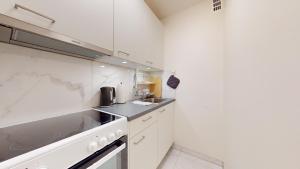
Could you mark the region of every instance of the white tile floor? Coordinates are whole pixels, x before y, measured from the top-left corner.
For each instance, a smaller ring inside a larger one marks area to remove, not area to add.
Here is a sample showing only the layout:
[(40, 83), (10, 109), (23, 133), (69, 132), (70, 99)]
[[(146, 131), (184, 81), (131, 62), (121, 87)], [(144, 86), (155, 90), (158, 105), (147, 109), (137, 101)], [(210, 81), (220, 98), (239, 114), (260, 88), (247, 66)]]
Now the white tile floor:
[(193, 156), (175, 149), (172, 149), (167, 155), (165, 159), (163, 161), (158, 169), (221, 169), (223, 168), (219, 166), (200, 159), (200, 158)]

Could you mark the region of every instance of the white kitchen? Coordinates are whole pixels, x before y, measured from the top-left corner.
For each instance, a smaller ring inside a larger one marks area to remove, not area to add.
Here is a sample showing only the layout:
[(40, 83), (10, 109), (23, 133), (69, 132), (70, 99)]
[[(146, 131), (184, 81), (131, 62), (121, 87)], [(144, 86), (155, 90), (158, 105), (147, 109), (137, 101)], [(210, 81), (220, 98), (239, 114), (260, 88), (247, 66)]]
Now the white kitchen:
[(130, 0), (2, 0), (0, 4), (0, 169), (299, 169), (300, 145), (300, 90), (296, 89), (300, 86), (300, 2), (293, 0), (284, 1), (272, 0)]

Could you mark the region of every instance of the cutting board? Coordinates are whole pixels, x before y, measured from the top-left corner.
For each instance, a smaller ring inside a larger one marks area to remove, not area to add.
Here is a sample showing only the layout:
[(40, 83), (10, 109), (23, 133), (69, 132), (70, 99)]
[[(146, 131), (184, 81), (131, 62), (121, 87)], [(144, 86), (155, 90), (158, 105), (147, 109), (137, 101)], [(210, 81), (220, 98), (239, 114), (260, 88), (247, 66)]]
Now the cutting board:
[(150, 92), (154, 94), (155, 97), (160, 97), (158, 98), (162, 97), (162, 81), (160, 77), (151, 77), (151, 81), (154, 83), (149, 86), (150, 90)]

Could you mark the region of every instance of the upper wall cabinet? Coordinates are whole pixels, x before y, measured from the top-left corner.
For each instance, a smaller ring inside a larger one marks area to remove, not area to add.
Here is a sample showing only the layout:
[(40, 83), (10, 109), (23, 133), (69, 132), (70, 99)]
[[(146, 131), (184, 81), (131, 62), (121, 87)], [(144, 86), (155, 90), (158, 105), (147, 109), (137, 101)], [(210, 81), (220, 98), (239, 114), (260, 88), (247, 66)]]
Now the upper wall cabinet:
[(138, 62), (142, 62), (141, 56), (145, 53), (144, 48), (146, 44), (145, 43), (146, 39), (145, 34), (143, 31), (145, 20), (144, 4), (143, 0), (115, 0), (115, 9), (114, 22), (115, 30), (114, 43), (115, 47), (114, 52), (116, 56), (133, 61)]
[(115, 0), (115, 13), (114, 24), (115, 28), (114, 45), (114, 55), (124, 59), (133, 61), (148, 66), (162, 69), (162, 53), (163, 31), (162, 26), (160, 22), (143, 0)]
[(145, 12), (147, 16), (146, 22), (144, 28), (145, 35), (147, 40), (144, 42), (146, 43), (145, 48), (146, 53), (143, 55), (145, 64), (152, 67), (161, 68), (163, 67), (163, 26), (159, 19), (156, 16), (149, 7), (145, 4)]
[[(47, 29), (72, 37), (85, 42), (90, 43), (109, 50), (113, 50), (113, 0), (75, 0), (47, 0), (49, 1), (41, 0), (2, 0), (0, 3), (0, 11), (1, 13)], [(15, 8), (15, 4), (20, 5), (20, 8)], [(45, 17), (37, 15), (39, 14), (45, 15)], [(23, 7), (28, 9), (21, 8)]]

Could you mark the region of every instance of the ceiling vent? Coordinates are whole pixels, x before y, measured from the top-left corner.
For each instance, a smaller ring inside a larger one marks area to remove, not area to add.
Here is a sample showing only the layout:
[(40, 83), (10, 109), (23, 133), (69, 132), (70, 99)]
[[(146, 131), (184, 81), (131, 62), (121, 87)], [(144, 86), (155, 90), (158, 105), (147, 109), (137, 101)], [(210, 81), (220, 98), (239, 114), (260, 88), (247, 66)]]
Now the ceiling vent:
[(216, 11), (221, 9), (221, 0), (213, 0), (213, 11)]

